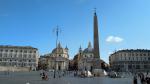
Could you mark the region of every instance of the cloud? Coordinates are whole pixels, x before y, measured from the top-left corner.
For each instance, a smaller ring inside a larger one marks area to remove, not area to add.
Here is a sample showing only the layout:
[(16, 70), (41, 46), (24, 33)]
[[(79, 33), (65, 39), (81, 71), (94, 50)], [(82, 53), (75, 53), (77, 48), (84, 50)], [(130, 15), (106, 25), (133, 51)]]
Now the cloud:
[(111, 43), (119, 43), (123, 41), (124, 39), (120, 37), (116, 36), (109, 36), (106, 38), (106, 42)]

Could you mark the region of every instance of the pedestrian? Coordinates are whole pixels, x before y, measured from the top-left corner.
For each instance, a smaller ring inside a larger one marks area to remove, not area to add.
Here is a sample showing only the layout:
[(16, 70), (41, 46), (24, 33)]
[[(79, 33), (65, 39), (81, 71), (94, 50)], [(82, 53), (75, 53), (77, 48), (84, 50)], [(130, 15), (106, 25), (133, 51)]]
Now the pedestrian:
[(48, 80), (48, 77), (46, 73), (44, 71), (42, 74), (42, 80)]
[(74, 77), (76, 77), (76, 72), (74, 72)]
[(133, 84), (137, 84), (137, 77), (135, 76), (134, 75)]
[(150, 77), (146, 77), (145, 80), (146, 83), (149, 84), (150, 84)]
[(150, 84), (150, 77), (148, 77), (147, 82), (147, 84)]
[(141, 79), (141, 84), (146, 84), (146, 81), (143, 75)]
[(147, 77), (149, 73), (147, 70), (146, 77)]
[(46, 79), (45, 78), (45, 74), (46, 73), (42, 72), (42, 80)]
[(62, 73), (62, 76), (64, 76), (64, 70)]

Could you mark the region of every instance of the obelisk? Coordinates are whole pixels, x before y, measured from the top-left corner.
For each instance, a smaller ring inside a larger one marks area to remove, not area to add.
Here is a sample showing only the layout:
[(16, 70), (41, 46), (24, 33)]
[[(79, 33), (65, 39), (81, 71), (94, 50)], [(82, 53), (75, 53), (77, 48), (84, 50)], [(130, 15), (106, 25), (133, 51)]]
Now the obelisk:
[(93, 72), (94, 76), (104, 76), (104, 72), (102, 68), (101, 67), (101, 62), (99, 48), (99, 39), (98, 26), (98, 21), (96, 11), (95, 9), (94, 16), (94, 29), (93, 27), (94, 31), (94, 43), (93, 41), (94, 45), (94, 50), (93, 51), (94, 55), (93, 64), (93, 69), (94, 67)]
[(98, 21), (96, 11), (95, 9), (94, 16), (94, 43), (93, 41), (94, 45), (94, 58), (100, 59), (99, 45), (99, 39), (98, 26)]

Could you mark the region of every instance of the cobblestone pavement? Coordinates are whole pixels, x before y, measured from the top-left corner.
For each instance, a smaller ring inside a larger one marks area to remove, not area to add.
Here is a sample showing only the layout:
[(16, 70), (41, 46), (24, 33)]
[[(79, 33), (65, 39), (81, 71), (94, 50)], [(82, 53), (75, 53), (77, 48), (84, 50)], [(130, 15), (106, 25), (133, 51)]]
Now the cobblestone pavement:
[(57, 78), (54, 79), (53, 77), (53, 73), (47, 73), (49, 78), (49, 80), (45, 81), (41, 79), (40, 74), (41, 73), (36, 71), (34, 72), (10, 72), (8, 73), (4, 72), (0, 72), (0, 84), (132, 84), (132, 78), (115, 78), (101, 77), (85, 78), (73, 77), (73, 74), (71, 73), (67, 73), (64, 77), (60, 77), (60, 79), (58, 75)]

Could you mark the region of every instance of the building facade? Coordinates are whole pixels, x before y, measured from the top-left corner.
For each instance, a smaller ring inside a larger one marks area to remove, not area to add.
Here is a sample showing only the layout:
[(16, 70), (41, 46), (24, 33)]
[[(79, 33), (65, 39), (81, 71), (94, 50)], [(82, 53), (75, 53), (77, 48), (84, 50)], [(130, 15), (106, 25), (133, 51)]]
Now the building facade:
[(62, 47), (60, 43), (59, 43), (55, 49), (54, 48), (50, 54), (46, 54), (45, 56), (47, 57), (48, 69), (63, 70), (68, 70), (69, 64), (69, 59), (68, 48), (67, 47), (65, 48)]
[(126, 49), (128, 50), (120, 50), (110, 55), (109, 58), (110, 66), (113, 70), (123, 72), (145, 72), (150, 71), (150, 50), (139, 49), (135, 50), (131, 49), (131, 50)]
[(3, 67), (13, 67), (15, 70), (15, 66), (16, 67), (28, 68), (32, 70), (36, 70), (36, 68), (38, 65), (38, 59), (39, 55), (38, 50), (39, 49), (28, 46), (0, 46), (0, 66)]
[[(76, 55), (75, 54), (73, 61), (74, 59), (74, 66), (75, 70), (84, 71), (91, 71), (91, 73), (94, 68), (95, 61), (93, 49), (91, 44), (89, 41), (88, 47), (83, 50), (82, 49), (80, 46), (79, 51)], [(101, 59), (97, 61), (97, 67), (101, 67), (101, 65), (102, 63), (106, 65), (109, 65), (107, 64), (102, 60)]]
[(90, 42), (89, 41), (88, 47), (82, 51), (81, 47), (79, 50), (79, 53), (77, 54), (78, 56), (78, 70), (83, 71), (87, 71), (85, 70), (90, 71), (92, 72), (93, 66), (93, 57), (94, 59), (93, 49)]

